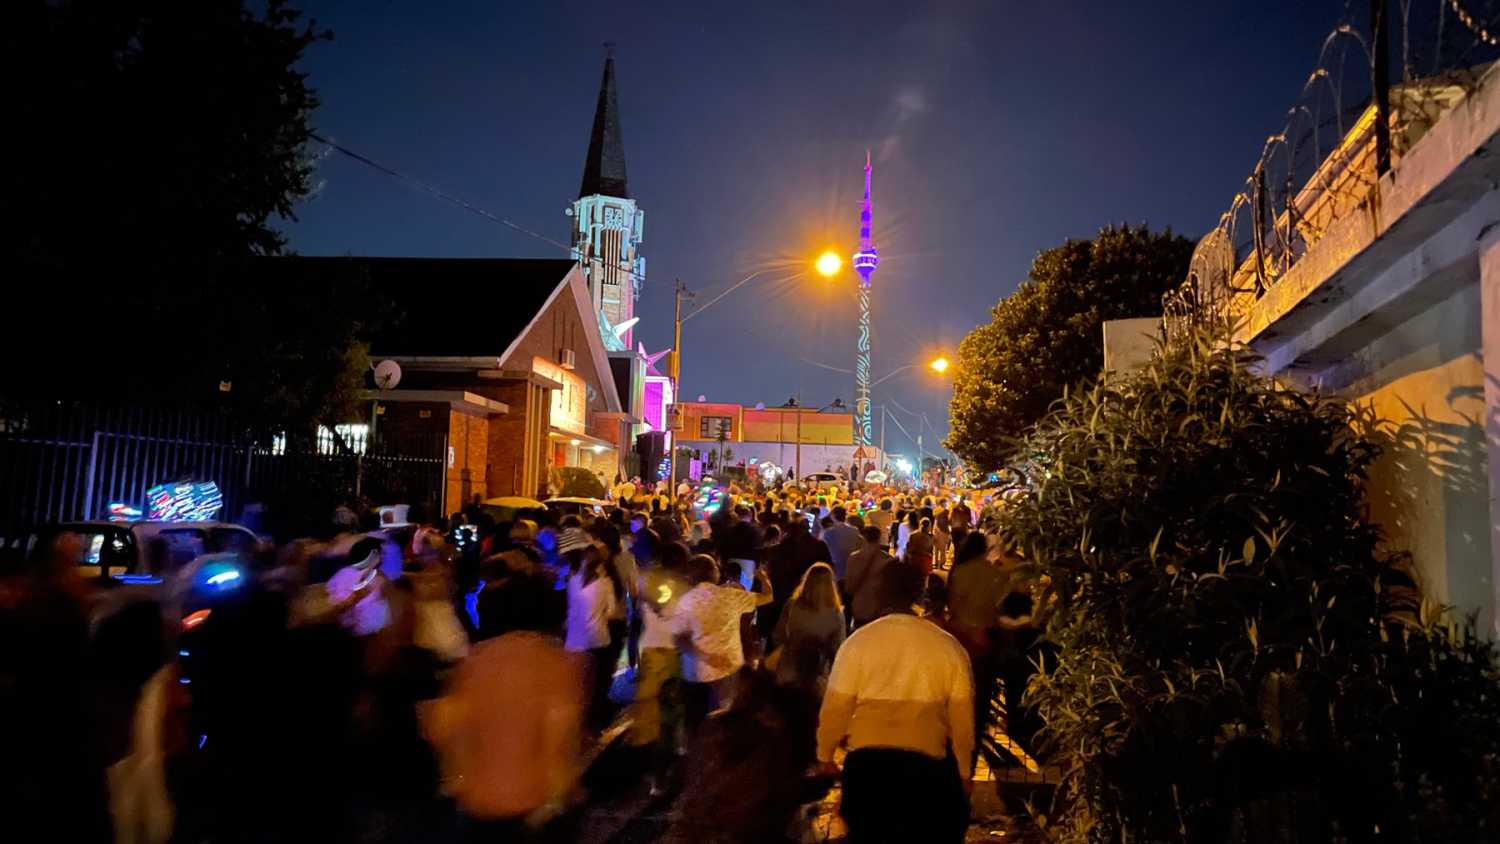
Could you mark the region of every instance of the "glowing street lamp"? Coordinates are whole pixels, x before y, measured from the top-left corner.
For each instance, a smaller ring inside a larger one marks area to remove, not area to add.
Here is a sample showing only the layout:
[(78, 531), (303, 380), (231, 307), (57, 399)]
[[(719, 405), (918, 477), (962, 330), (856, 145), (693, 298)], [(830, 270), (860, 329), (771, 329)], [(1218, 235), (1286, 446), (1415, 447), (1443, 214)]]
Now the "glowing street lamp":
[(825, 251), (816, 259), (815, 266), (818, 273), (825, 277), (832, 277), (836, 275), (842, 267), (842, 258), (837, 254), (831, 251)]
[(950, 362), (946, 357), (940, 356), (929, 362), (930, 369), (939, 374), (945, 373), (950, 367)]

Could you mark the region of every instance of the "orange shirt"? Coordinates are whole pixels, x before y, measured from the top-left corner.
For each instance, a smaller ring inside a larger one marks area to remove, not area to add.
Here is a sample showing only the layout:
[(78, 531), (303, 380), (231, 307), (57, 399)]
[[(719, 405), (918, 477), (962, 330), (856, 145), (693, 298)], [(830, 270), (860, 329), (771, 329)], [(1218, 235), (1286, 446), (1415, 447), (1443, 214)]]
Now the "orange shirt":
[(566, 652), (555, 638), (533, 632), (513, 632), (478, 644), (457, 671), (451, 694), (434, 705), (429, 732), (442, 753), (452, 792), (461, 808), (472, 817), (493, 819), (523, 816), (550, 802), (563, 798), (574, 786), (579, 775), (580, 736), (584, 706), (580, 657)]

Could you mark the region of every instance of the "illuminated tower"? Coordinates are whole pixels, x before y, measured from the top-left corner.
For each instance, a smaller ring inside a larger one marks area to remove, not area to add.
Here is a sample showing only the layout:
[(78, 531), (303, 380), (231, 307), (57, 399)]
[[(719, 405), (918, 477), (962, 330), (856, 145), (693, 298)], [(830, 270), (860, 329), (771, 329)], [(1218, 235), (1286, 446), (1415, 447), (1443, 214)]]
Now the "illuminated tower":
[(871, 198), (871, 182), (872, 170), (869, 151), (864, 169), (865, 183), (860, 218), (860, 247), (853, 257), (853, 265), (860, 278), (859, 299), (859, 330), (857, 339), (855, 410), (856, 440), (862, 447), (873, 443), (870, 386), (871, 345), (871, 277), (878, 265), (878, 254), (871, 238), (872, 205)]
[(645, 259), (637, 253), (643, 236), (643, 213), (629, 196), (615, 80), (613, 51), (608, 46), (579, 196), (566, 213), (572, 217), (572, 257), (581, 262), (608, 351), (631, 350), (631, 329), (635, 322), (634, 307), (645, 273)]

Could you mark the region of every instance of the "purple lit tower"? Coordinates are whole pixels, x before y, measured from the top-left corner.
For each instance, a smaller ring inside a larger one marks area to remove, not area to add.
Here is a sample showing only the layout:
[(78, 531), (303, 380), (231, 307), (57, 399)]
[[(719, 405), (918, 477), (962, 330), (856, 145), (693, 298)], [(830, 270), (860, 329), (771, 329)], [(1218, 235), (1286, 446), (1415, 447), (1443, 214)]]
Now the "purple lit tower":
[(868, 150), (864, 171), (865, 183), (860, 218), (860, 248), (853, 256), (853, 265), (860, 278), (859, 301), (860, 309), (856, 364), (856, 393), (855, 410), (856, 438), (859, 446), (868, 446), (872, 444), (871, 392), (870, 381), (871, 351), (871, 277), (878, 265), (878, 254), (871, 238), (872, 207), (871, 194), (872, 169)]

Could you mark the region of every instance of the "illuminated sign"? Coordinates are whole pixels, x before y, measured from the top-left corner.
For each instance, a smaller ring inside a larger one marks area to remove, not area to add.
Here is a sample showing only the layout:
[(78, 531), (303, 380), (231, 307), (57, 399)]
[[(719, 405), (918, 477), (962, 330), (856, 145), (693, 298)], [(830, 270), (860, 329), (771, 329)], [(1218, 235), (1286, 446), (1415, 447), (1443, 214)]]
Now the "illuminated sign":
[(586, 433), (587, 398), (588, 390), (586, 382), (577, 374), (541, 357), (533, 357), (533, 372), (543, 377), (561, 383), (562, 389), (551, 391), (551, 401), (550, 424), (558, 429), (579, 434)]

